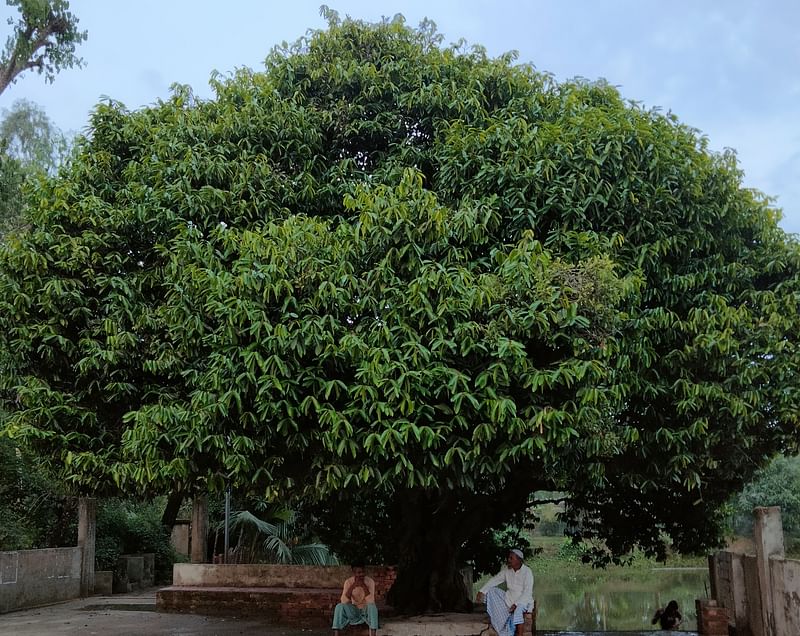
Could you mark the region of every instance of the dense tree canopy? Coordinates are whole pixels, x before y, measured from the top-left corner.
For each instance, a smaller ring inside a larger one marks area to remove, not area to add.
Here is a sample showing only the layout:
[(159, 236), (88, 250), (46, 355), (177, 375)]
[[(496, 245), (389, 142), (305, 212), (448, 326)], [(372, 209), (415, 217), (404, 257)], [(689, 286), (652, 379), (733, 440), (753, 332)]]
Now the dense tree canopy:
[(524, 510), (534, 489), (566, 491), (568, 520), (576, 536), (599, 539), (596, 557), (621, 556), (636, 545), (662, 555), (667, 542), (697, 550), (717, 541), (724, 521), (718, 507), (774, 452), (797, 444), (799, 247), (777, 227), (778, 214), (763, 195), (743, 188), (734, 154), (709, 152), (705, 139), (670, 115), (626, 102), (606, 83), (558, 82), (507, 55), (491, 60), (481, 48), (443, 47), (431, 23), (410, 30), (399, 18), (372, 26), (330, 14), (330, 28), (270, 54), (264, 70), (214, 78), (215, 100), (199, 101), (183, 86), (165, 103), (133, 112), (114, 102), (99, 105), (70, 170), (33, 192), (32, 229), (8, 242), (0, 255), (0, 334), (12, 357), (3, 370), (4, 397), (13, 412), (6, 430), (43, 448), (78, 488), (92, 490), (221, 486), (226, 478), (272, 496), (336, 496), (343, 506), (354, 493), (378, 496), (402, 561), (393, 601), (404, 609), (463, 606), (456, 568), (470, 540)]

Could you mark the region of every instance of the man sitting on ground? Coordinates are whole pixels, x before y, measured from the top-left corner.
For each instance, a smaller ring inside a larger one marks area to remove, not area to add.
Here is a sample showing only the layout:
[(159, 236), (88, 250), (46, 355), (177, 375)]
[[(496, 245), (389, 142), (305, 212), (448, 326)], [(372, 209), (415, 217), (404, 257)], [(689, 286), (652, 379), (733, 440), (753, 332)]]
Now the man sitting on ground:
[(361, 562), (356, 562), (351, 565), (353, 575), (344, 582), (343, 589), (340, 601), (335, 607), (332, 628), (335, 636), (339, 636), (339, 630), (351, 625), (367, 624), (370, 636), (375, 636), (378, 628), (378, 612), (375, 600), (375, 583), (372, 578), (365, 576), (365, 565)]
[[(511, 636), (514, 632), (516, 636), (522, 636), (524, 620), (523, 613), (532, 611), (533, 605), (533, 592), (534, 578), (531, 569), (523, 563), (523, 552), (518, 549), (513, 549), (508, 552), (507, 566), (494, 576), (490, 578), (477, 594), (476, 601), (481, 602), (485, 597), (487, 610), (492, 626), (499, 636)], [(507, 585), (505, 591), (496, 586), (503, 584)]]

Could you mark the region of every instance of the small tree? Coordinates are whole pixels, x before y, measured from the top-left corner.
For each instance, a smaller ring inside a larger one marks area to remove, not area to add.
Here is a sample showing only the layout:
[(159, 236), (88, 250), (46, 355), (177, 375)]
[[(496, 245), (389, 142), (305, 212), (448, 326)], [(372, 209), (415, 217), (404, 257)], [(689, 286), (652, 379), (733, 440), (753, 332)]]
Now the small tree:
[(0, 58), (0, 93), (27, 71), (32, 70), (44, 75), (47, 82), (53, 82), (56, 74), (65, 68), (82, 65), (83, 60), (75, 55), (75, 47), (87, 38), (87, 31), (78, 31), (78, 20), (69, 10), (69, 2), (65, 0), (7, 0), (7, 5), (17, 8), (20, 15), (16, 22), (11, 18), (7, 21), (13, 28), (12, 34), (8, 36), (5, 47)]
[(70, 143), (66, 136), (54, 125), (39, 106), (27, 100), (16, 100), (10, 109), (3, 109), (0, 121), (0, 238), (10, 231), (20, 228), (23, 224), (23, 185), (26, 180), (32, 180), (48, 174), (54, 174), (56, 170), (66, 159), (70, 150)]
[(40, 173), (53, 175), (58, 167), (64, 163), (70, 151), (71, 145), (67, 137), (50, 119), (42, 108), (36, 104), (27, 100), (16, 100), (10, 109), (3, 109), (0, 121), (0, 138), (6, 142), (6, 152), (20, 163), (24, 171), (29, 174)]
[(784, 531), (789, 537), (800, 538), (800, 457), (778, 456), (769, 464), (757, 472), (751, 482), (733, 499), (734, 529), (741, 534), (752, 533), (753, 527), (753, 508), (760, 506), (779, 506), (781, 510), (782, 523)]

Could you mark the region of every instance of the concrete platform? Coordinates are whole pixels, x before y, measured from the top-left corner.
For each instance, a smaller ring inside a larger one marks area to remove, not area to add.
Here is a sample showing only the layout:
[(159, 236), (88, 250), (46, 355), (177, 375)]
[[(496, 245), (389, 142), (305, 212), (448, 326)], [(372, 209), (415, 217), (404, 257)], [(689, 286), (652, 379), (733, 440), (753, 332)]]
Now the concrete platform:
[(494, 631), (489, 627), (486, 616), (474, 614), (443, 613), (419, 616), (396, 618), (385, 621), (378, 631), (378, 636), (480, 636), (483, 632), (485, 636), (496, 636)]

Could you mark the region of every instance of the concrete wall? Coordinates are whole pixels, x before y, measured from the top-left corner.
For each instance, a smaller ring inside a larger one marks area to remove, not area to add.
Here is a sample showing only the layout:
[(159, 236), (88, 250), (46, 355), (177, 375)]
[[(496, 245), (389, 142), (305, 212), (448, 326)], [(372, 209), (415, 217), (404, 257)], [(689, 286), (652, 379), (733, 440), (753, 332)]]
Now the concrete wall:
[(154, 585), (154, 554), (150, 553), (135, 555), (121, 555), (115, 567), (113, 579), (113, 593), (118, 594), (129, 593), (136, 590), (145, 589)]
[[(737, 626), (737, 636), (753, 636), (750, 627), (751, 621), (750, 616), (751, 610), (749, 598), (758, 596), (757, 566), (755, 556), (749, 556), (725, 551), (715, 555), (712, 561), (713, 584), (712, 589), (713, 595), (721, 607), (726, 609), (730, 623)], [(750, 562), (749, 577), (746, 573), (746, 562), (749, 558)], [(757, 604), (758, 612), (760, 617), (760, 605)]]
[(773, 610), (776, 635), (794, 636), (800, 634), (800, 561), (772, 557), (770, 560), (771, 584), (773, 592)]
[[(800, 561), (774, 556), (768, 560), (769, 583), (765, 593), (762, 589), (759, 573), (759, 567), (756, 556), (721, 552), (714, 556), (713, 564), (716, 574), (716, 586), (715, 597), (720, 606), (727, 610), (729, 622), (736, 629), (736, 636), (800, 636)], [(767, 602), (772, 610), (767, 614), (763, 606)]]
[(171, 542), (177, 553), (182, 555), (188, 558), (190, 554), (190, 522), (187, 520), (178, 520), (173, 527), (171, 535)]
[(736, 584), (734, 580), (733, 567), (733, 561), (735, 556), (732, 552), (723, 551), (716, 554), (713, 561), (712, 592), (713, 596), (720, 606), (728, 609), (732, 609), (734, 605), (734, 591)]
[(743, 571), (742, 577), (743, 585), (738, 587), (737, 594), (745, 597), (743, 603), (744, 614), (734, 613), (735, 624), (741, 636), (756, 636), (757, 630), (762, 630), (761, 621), (762, 614), (761, 597), (759, 591), (758, 570), (757, 559), (755, 555), (748, 554), (741, 556)]
[(80, 598), (82, 549), (76, 547), (0, 552), (0, 613), (61, 601)]
[[(323, 566), (260, 564), (200, 564), (176, 563), (173, 568), (173, 586), (216, 587), (257, 587), (292, 588), (331, 588), (340, 589), (346, 579), (352, 575), (350, 566)], [(381, 598), (394, 581), (394, 568), (366, 566), (366, 574), (376, 580), (376, 596)]]
[(710, 560), (713, 593), (720, 607), (726, 610), (728, 620), (738, 636), (800, 636), (800, 561), (785, 558), (782, 527), (779, 508), (756, 508), (754, 512), (756, 517), (755, 534), (755, 555), (744, 555), (721, 551)]
[(102, 596), (111, 596), (113, 592), (113, 571), (95, 571), (95, 594)]
[(347, 566), (334, 566), (328, 567), (293, 565), (255, 564), (199, 564), (175, 563), (173, 571), (173, 585), (227, 587), (288, 587), (315, 588), (340, 587), (345, 579), (351, 576), (351, 568)]

